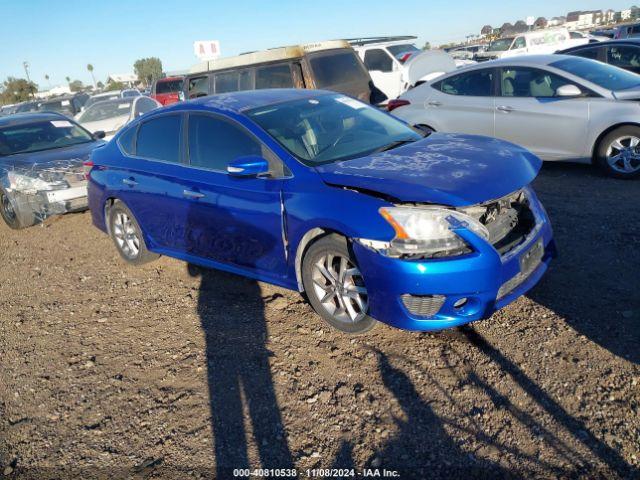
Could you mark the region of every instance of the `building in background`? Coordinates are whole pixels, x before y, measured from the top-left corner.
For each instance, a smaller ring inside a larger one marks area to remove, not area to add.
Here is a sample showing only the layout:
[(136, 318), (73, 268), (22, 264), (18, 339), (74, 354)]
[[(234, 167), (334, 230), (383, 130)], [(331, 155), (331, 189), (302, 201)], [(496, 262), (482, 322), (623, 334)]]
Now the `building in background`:
[(114, 83), (118, 83), (122, 84), (127, 87), (131, 88), (135, 86), (139, 83), (137, 75), (134, 73), (126, 73), (124, 74), (110, 74), (107, 78), (107, 84)]

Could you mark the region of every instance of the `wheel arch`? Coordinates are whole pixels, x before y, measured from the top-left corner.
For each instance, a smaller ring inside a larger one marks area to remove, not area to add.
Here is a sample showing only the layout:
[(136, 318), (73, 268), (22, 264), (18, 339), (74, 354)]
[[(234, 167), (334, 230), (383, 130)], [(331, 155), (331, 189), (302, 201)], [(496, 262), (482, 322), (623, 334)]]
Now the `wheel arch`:
[(621, 122), (614, 125), (610, 126), (598, 135), (592, 146), (591, 157), (592, 163), (594, 163), (596, 158), (597, 150), (603, 138), (610, 133), (616, 129), (622, 127), (631, 126), (640, 128), (640, 123), (628, 121), (624, 122)]
[(346, 238), (349, 243), (350, 241), (349, 236), (335, 229), (326, 227), (313, 227), (304, 234), (298, 244), (295, 257), (295, 271), (297, 286), (299, 292), (304, 292), (304, 287), (302, 279), (302, 261), (307, 250), (313, 243), (321, 238), (331, 234), (336, 234)]

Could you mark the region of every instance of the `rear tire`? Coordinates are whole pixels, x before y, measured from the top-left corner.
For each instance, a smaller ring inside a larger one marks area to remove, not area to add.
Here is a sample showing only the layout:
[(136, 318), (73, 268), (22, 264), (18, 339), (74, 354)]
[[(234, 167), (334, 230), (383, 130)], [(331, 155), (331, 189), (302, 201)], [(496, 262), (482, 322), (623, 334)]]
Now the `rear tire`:
[(310, 246), (304, 256), (302, 264), (302, 278), (305, 292), (312, 307), (326, 322), (337, 329), (347, 333), (356, 334), (363, 333), (371, 329), (378, 321), (368, 316), (368, 297), (364, 281), (356, 262), (348, 247), (347, 241), (344, 237), (334, 234), (320, 238)]
[(625, 179), (637, 178), (640, 174), (640, 127), (630, 125), (617, 128), (610, 132), (601, 139), (597, 146), (594, 158), (594, 163), (607, 175), (614, 178)]
[(133, 214), (123, 202), (116, 200), (108, 210), (108, 218), (110, 235), (121, 257), (128, 263), (135, 265), (140, 265), (157, 259), (160, 255), (151, 252), (147, 249), (141, 229)]

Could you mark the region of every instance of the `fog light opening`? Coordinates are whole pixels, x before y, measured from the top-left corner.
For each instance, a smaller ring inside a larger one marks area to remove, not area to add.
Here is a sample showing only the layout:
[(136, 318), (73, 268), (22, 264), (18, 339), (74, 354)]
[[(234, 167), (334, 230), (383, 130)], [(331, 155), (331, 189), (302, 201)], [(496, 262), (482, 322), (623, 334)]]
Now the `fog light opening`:
[(455, 307), (453, 308), (459, 309), (465, 306), (468, 302), (468, 298), (464, 297), (455, 302), (453, 306)]

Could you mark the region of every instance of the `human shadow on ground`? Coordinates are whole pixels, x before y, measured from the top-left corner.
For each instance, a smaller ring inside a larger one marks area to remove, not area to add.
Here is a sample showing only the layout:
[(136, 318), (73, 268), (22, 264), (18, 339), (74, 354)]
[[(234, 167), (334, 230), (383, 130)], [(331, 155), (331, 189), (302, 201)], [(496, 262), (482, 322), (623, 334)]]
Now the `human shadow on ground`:
[[(264, 313), (264, 301), (257, 281), (230, 274), (189, 265), (191, 275), (200, 275), (201, 281), (197, 308), (206, 341), (206, 354), (212, 428), (216, 469), (216, 478), (233, 478), (233, 470), (251, 467), (249, 459), (248, 436), (252, 434), (259, 456), (261, 468), (271, 468), (286, 469), (294, 466), (273, 384), (269, 361), (271, 354), (265, 345), (268, 336)], [(250, 420), (250, 432), (245, 429), (245, 410)]]

